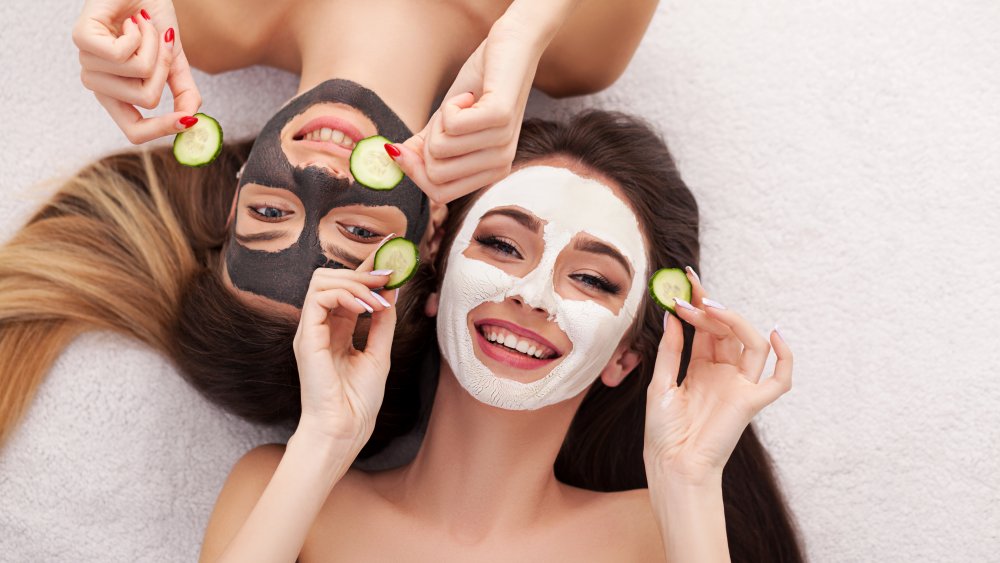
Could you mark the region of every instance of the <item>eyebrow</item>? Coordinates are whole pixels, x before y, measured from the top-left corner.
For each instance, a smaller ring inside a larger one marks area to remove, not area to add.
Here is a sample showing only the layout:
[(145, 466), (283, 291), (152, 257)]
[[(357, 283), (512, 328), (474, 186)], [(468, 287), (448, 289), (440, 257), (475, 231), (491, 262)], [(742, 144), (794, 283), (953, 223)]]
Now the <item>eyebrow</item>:
[(605, 255), (615, 260), (622, 265), (631, 276), (633, 271), (626, 259), (620, 252), (611, 246), (602, 242), (595, 240), (583, 239), (585, 240), (577, 240), (574, 244), (574, 249), (577, 250), (596, 254)]
[(484, 214), (480, 220), (496, 215), (509, 217), (523, 226), (536, 233), (540, 232), (543, 223), (536, 217), (532, 215), (516, 209), (508, 208), (500, 208), (491, 210)]
[(253, 234), (243, 235), (236, 233), (235, 237), (237, 241), (245, 245), (249, 243), (269, 241), (275, 240), (285, 235), (285, 231), (273, 230)]
[(338, 260), (344, 265), (356, 269), (361, 264), (363, 260), (346, 252), (344, 249), (332, 244), (327, 244), (322, 247), (323, 251)]

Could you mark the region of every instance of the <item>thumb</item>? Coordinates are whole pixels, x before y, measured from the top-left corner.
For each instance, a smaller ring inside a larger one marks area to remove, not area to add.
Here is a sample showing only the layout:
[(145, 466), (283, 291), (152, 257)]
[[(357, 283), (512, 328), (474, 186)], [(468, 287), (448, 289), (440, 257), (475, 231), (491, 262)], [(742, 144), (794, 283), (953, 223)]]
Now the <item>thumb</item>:
[(434, 195), (437, 191), (437, 186), (427, 177), (426, 166), (423, 157), (424, 139), (421, 132), (415, 135), (403, 143), (387, 144), (386, 149), (387, 153), (409, 178), (430, 198), (434, 200)]
[(471, 92), (464, 92), (449, 99), (444, 102), (441, 107), (442, 126), (446, 133), (451, 133), (454, 128), (455, 130), (456, 120), (463, 110), (471, 108), (476, 102), (476, 96)]

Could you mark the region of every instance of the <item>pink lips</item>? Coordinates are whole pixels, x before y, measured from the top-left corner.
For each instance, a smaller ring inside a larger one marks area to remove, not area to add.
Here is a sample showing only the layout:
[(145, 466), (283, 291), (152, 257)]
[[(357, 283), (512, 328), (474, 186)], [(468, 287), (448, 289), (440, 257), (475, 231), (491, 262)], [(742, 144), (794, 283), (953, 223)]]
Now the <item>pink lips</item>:
[[(560, 358), (562, 354), (557, 347), (536, 333), (509, 322), (496, 319), (484, 319), (474, 323), (476, 337), (480, 350), (487, 356), (497, 361), (518, 369), (530, 370), (542, 367)], [(490, 325), (503, 328), (517, 335), (531, 339), (555, 351), (557, 355), (546, 359), (534, 358), (488, 341), (482, 334), (479, 329), (482, 325)]]

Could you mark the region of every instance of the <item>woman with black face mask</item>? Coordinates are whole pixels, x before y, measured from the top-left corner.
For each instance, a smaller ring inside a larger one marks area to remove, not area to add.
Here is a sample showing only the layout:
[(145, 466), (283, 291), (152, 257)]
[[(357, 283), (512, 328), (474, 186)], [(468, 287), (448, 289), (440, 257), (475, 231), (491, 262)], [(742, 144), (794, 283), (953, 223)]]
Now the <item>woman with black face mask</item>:
[[(554, 97), (596, 92), (614, 81), (628, 63), (653, 13), (656, 2), (583, 3), (576, 0), (493, 2), (229, 2), (88, 0), (73, 31), (82, 67), (81, 78), (132, 142), (143, 143), (190, 127), (201, 101), (190, 67), (216, 73), (262, 63), (301, 75), (297, 96), (275, 115), (256, 142), (226, 143), (214, 164), (197, 169), (180, 166), (165, 147), (113, 155), (89, 166), (67, 181), (0, 251), (0, 448), (9, 442), (58, 354), (81, 333), (108, 330), (137, 339), (168, 358), (189, 383), (211, 401), (248, 420), (271, 424), (297, 420), (300, 408), (297, 371), (291, 344), (309, 275), (316, 267), (353, 268), (391, 232), (418, 242), (425, 261), (434, 258), (434, 236), (445, 217), (445, 202), (505, 175), (511, 165), (527, 95), (532, 85)], [(351, 147), (360, 137), (377, 133), (394, 141), (387, 149), (411, 179), (386, 194), (368, 193), (354, 184), (345, 164)], [(412, 410), (396, 407), (419, 394), (414, 381), (392, 381), (368, 454), (414, 426)], [(132, 442), (130, 437), (83, 418), (81, 443)], [(175, 111), (145, 119), (136, 108), (154, 108), (166, 86), (173, 92)], [(185, 421), (163, 416), (173, 426), (160, 437), (184, 432)], [(153, 456), (153, 467), (172, 463)]]

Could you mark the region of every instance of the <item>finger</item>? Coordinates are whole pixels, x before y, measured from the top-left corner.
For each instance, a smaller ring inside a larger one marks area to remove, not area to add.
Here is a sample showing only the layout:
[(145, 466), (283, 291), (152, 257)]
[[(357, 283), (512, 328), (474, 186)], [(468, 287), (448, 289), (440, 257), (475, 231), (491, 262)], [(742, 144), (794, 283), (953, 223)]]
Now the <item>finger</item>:
[(81, 71), (81, 80), (88, 89), (135, 106), (151, 109), (156, 108), (159, 103), (169, 70), (171, 59), (172, 43), (164, 41), (157, 53), (157, 61), (152, 75), (147, 79), (127, 78), (106, 73), (87, 70)]
[(681, 319), (689, 323), (698, 331), (704, 331), (718, 338), (725, 338), (733, 336), (732, 330), (727, 326), (719, 321), (714, 319), (709, 316), (702, 310), (695, 307), (683, 299), (675, 298), (675, 312)]
[(758, 387), (759, 393), (757, 407), (760, 409), (772, 403), (782, 395), (790, 390), (792, 385), (793, 354), (776, 325), (769, 335), (769, 340), (775, 352), (777, 358), (772, 376), (763, 381)]
[[(356, 272), (363, 273), (370, 275), (373, 269), (375, 256), (378, 250), (387, 242), (395, 237), (395, 233), (390, 233), (381, 240), (374, 250), (369, 253), (369, 254), (356, 270)], [(378, 277), (387, 277), (388, 273)]]
[(471, 92), (463, 92), (444, 101), (440, 109), (441, 123), (441, 128), (442, 132), (454, 135), (462, 135), (476, 132), (478, 130), (459, 133), (455, 130), (453, 125), (456, 121), (461, 122), (458, 118), (459, 114), (472, 107), (476, 101), (475, 95)]
[(435, 159), (448, 159), (473, 153), (485, 149), (510, 145), (514, 140), (512, 131), (505, 128), (495, 128), (487, 130), (458, 136), (442, 133), (433, 137), (427, 147), (427, 152)]
[(137, 50), (122, 63), (102, 57), (86, 51), (80, 51), (79, 59), (82, 68), (89, 71), (98, 72), (129, 78), (147, 78), (151, 76), (155, 68), (159, 45), (158, 39), (159, 35), (155, 28), (145, 19), (140, 19), (139, 29), (141, 34), (141, 42)]
[(369, 290), (383, 287), (388, 275), (372, 275), (371, 271), (352, 270), (343, 268), (318, 268), (314, 273), (313, 277), (310, 283), (310, 288), (314, 287), (317, 289), (329, 289), (337, 287), (345, 287), (351, 284), (360, 284)]
[(358, 301), (361, 306), (368, 312), (379, 311), (389, 307), (388, 302), (374, 292), (372, 288), (379, 287), (384, 284), (384, 279), (366, 274), (356, 274), (359, 279), (351, 279), (343, 276), (331, 277), (323, 273), (314, 274), (307, 292), (307, 298), (309, 292), (329, 291), (335, 289), (342, 289), (351, 293)]
[(756, 383), (759, 379), (771, 349), (768, 341), (756, 331), (750, 323), (739, 314), (709, 299), (703, 301), (706, 306), (705, 313), (721, 322), (730, 328), (735, 336), (743, 346), (743, 350), (736, 364), (743, 375), (752, 382)]
[(463, 135), (494, 128), (505, 127), (517, 121), (517, 100), (507, 98), (497, 93), (487, 91), (474, 105), (453, 113), (448, 121), (444, 131), (451, 135)]
[(175, 112), (180, 112), (189, 115), (196, 113), (201, 106), (202, 98), (193, 77), (189, 62), (178, 38), (174, 40), (176, 54), (169, 70), (167, 82), (173, 97), (173, 108)]
[(395, 303), (397, 290), (384, 290), (379, 294), (392, 305), (384, 310), (373, 314), (370, 325), (365, 352), (370, 354), (384, 366), (388, 366), (390, 362), (390, 356), (397, 318)]
[[(358, 316), (368, 311), (350, 292), (340, 289), (334, 289), (315, 292), (311, 299), (313, 312), (309, 316), (309, 324), (303, 324), (307, 342), (316, 347), (322, 347), (326, 346), (336, 349), (348, 350), (353, 349), (353, 335), (357, 322)], [(304, 319), (306, 304), (311, 301), (308, 297), (303, 306), (303, 317)], [(316, 337), (315, 341), (308, 340)]]
[[(737, 364), (741, 348), (741, 344), (726, 326), (726, 331), (722, 332), (715, 330), (706, 330), (702, 331), (696, 330), (692, 350), (692, 360), (709, 361), (719, 363)], [(702, 302), (708, 297), (707, 293), (698, 276), (689, 265), (685, 270), (692, 287), (692, 300), (690, 304), (703, 315), (705, 307)], [(703, 318), (710, 319), (711, 317), (703, 316)]]
[(144, 117), (134, 106), (100, 93), (95, 93), (95, 97), (130, 141), (135, 144), (140, 144), (164, 136), (174, 134), (185, 129), (185, 125), (179, 122), (180, 118), (185, 117), (184, 114), (175, 113), (152, 117)]
[(87, 18), (75, 26), (72, 35), (73, 41), (79, 49), (116, 63), (123, 63), (129, 59), (139, 46), (142, 40), (138, 24), (127, 18), (122, 25), (122, 34), (115, 34), (105, 23), (93, 18)]
[(434, 159), (425, 161), (425, 170), (427, 176), (437, 187), (454, 182), (462, 181), (484, 171), (495, 169), (500, 162), (509, 163), (512, 159), (512, 149), (505, 146), (481, 150), (468, 155), (442, 160)]
[(300, 319), (300, 325), (306, 332), (311, 327), (321, 325), (325, 326), (332, 311), (340, 309), (356, 316), (366, 311), (362, 305), (355, 300), (354, 296), (350, 291), (340, 288), (335, 288), (324, 290), (310, 291), (304, 302)]
[(659, 396), (677, 386), (678, 377), (683, 346), (683, 330), (680, 321), (668, 312), (665, 317), (665, 323), (664, 332), (659, 344), (651, 382), (648, 393)]

